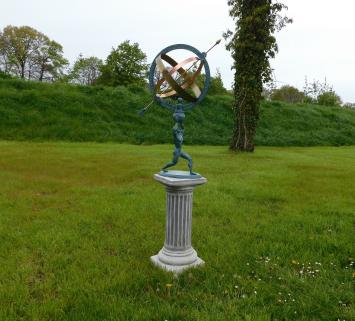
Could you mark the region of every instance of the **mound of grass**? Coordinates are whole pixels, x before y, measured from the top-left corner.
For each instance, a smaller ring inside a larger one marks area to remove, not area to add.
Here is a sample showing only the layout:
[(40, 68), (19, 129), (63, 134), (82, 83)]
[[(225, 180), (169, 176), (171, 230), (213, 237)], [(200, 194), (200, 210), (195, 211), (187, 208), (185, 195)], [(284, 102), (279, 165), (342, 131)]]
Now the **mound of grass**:
[[(134, 86), (127, 88), (122, 87), (114, 88), (78, 86), (63, 84), (52, 84), (29, 82), (14, 79), (0, 80), (0, 139), (13, 140), (29, 140), (46, 141), (53, 140), (70, 141), (123, 142), (139, 144), (171, 143), (172, 114), (158, 106), (154, 106), (143, 118), (137, 112), (151, 100), (151, 96), (145, 89)], [(345, 109), (310, 105), (291, 105), (275, 102), (264, 102), (261, 107), (261, 115), (256, 138), (256, 145), (273, 146), (305, 146), (328, 145), (335, 146), (355, 144), (355, 111)], [(187, 114), (185, 144), (227, 145), (230, 139), (233, 125), (232, 106), (233, 98), (229, 95), (217, 96), (209, 95), (204, 102)]]
[(208, 184), (195, 189), (194, 200), (192, 241), (200, 257), (206, 261), (205, 267), (188, 271), (177, 278), (154, 267), (148, 259), (163, 246), (165, 227), (165, 190), (151, 177), (171, 155), (171, 147), (83, 143), (34, 143), (0, 142), (0, 320), (13, 321), (61, 321), (172, 320), (207, 321), (254, 320), (258, 321), (277, 320), (317, 321), (322, 320), (354, 320), (354, 265), (355, 147), (281, 148), (259, 147), (254, 154), (229, 154), (225, 147), (197, 146), (186, 148), (194, 157), (196, 170), (208, 178)]

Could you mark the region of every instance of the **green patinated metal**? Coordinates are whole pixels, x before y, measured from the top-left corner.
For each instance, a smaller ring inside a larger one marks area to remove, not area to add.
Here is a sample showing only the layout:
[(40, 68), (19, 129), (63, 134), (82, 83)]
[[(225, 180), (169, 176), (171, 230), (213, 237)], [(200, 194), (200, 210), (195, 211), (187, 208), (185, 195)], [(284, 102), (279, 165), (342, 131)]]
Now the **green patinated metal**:
[[(173, 118), (175, 122), (173, 129), (174, 150), (172, 161), (168, 162), (162, 169), (160, 173), (163, 176), (189, 179), (202, 177), (198, 174), (193, 172), (193, 161), (191, 156), (182, 150), (184, 135), (184, 127), (185, 111), (192, 109), (195, 105), (203, 100), (207, 93), (210, 83), (210, 70), (206, 57), (208, 52), (221, 42), (217, 41), (206, 53), (202, 53), (194, 47), (184, 44), (179, 44), (170, 46), (164, 49), (156, 56), (151, 65), (149, 76), (149, 86), (154, 98), (154, 101), (161, 106), (173, 111)], [(167, 54), (175, 50), (187, 50), (195, 55), (179, 63)], [(189, 172), (173, 171), (167, 169), (177, 164), (180, 158), (187, 160), (188, 164)], [(202, 89), (199, 88), (195, 81), (204, 69), (204, 84)], [(140, 113), (142, 115), (153, 103), (149, 103)], [(182, 67), (189, 63), (193, 63), (188, 69)], [(164, 65), (164, 61), (170, 65), (168, 67)]]
[(183, 141), (184, 137), (184, 124), (185, 114), (183, 108), (182, 102), (182, 98), (177, 99), (179, 102), (176, 107), (173, 117), (176, 123), (173, 128), (173, 137), (174, 143), (175, 149), (174, 147), (173, 157), (172, 161), (166, 164), (162, 169), (163, 175), (166, 173), (169, 174), (167, 168), (174, 166), (178, 163), (180, 157), (188, 161), (188, 165), (190, 173), (190, 176), (195, 176), (199, 175), (192, 171), (193, 167), (193, 161), (190, 155), (182, 150)]

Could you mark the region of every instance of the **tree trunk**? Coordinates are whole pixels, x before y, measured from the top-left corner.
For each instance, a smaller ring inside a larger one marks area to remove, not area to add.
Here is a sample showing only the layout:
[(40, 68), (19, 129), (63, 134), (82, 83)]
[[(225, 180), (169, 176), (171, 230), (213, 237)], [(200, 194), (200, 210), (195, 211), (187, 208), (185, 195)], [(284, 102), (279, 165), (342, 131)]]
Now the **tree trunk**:
[(233, 135), (230, 144), (230, 149), (235, 151), (254, 152), (254, 138), (256, 133), (256, 129), (258, 117), (258, 102), (251, 101), (253, 100), (248, 98), (246, 93), (244, 96), (238, 95), (241, 98), (235, 102), (234, 109), (234, 126)]
[(25, 64), (23, 63), (22, 62), (20, 66), (21, 68), (21, 79), (24, 79), (25, 77)]
[(44, 81), (43, 80), (44, 73), (44, 69), (42, 65), (41, 67), (39, 79), (40, 82)]

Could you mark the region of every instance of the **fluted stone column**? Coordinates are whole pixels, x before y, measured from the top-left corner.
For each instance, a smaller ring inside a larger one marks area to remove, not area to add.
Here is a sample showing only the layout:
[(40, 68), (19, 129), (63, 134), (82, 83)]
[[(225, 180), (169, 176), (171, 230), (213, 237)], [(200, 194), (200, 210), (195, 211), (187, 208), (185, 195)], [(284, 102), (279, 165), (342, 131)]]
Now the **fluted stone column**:
[(204, 264), (204, 261), (200, 259), (191, 244), (192, 220), (193, 190), (195, 186), (205, 184), (208, 180), (203, 177), (192, 179), (186, 179), (167, 177), (155, 173), (154, 179), (166, 186), (166, 229), (164, 246), (157, 255), (151, 257), (152, 262), (159, 267), (172, 272), (178, 273), (188, 268)]

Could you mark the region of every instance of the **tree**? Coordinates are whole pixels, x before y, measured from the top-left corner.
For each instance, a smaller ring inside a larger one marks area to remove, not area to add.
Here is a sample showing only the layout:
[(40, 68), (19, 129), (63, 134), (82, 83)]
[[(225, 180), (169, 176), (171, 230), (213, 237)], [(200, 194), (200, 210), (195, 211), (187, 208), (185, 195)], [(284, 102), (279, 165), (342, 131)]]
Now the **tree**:
[[(224, 86), (219, 69), (218, 70), (217, 68), (216, 75), (212, 77), (211, 75), (210, 80), (210, 86), (208, 92), (209, 95), (222, 95), (227, 93), (228, 92), (226, 88)], [(197, 77), (196, 82), (196, 84), (201, 88), (203, 88), (205, 83), (205, 74), (201, 74)], [(191, 76), (193, 76), (193, 75), (196, 70), (191, 71)]]
[(233, 67), (235, 71), (234, 84), (234, 94), (235, 100), (233, 108), (234, 112), (234, 127), (233, 134), (230, 145), (230, 150), (247, 151), (254, 151), (254, 145), (253, 141), (256, 133), (256, 128), (259, 117), (259, 106), (262, 98), (263, 84), (271, 81), (271, 68), (269, 63), (269, 59), (274, 57), (278, 49), (275, 37), (273, 35), (276, 31), (281, 29), (288, 23), (292, 22), (289, 18), (280, 16), (280, 12), (287, 7), (281, 3), (270, 0), (229, 0), (228, 3), (230, 7), (230, 15), (236, 22), (236, 29), (234, 35), (230, 30), (225, 34), (225, 38), (232, 37), (226, 48), (231, 51), (234, 62)]
[(34, 66), (33, 67), (34, 71), (34, 75), (39, 81), (48, 80), (56, 80), (62, 77), (64, 73), (64, 67), (69, 64), (68, 60), (63, 57), (63, 49), (61, 45), (55, 41), (51, 40), (46, 37), (43, 43), (40, 47), (35, 53), (33, 57)]
[(112, 86), (124, 86), (135, 83), (144, 84), (147, 76), (148, 66), (146, 63), (146, 56), (139, 47), (138, 43), (131, 44), (128, 40), (122, 43), (115, 49), (113, 48), (101, 69), (101, 75), (98, 81), (101, 84)]
[(355, 109), (355, 103), (346, 102), (348, 103), (344, 103), (343, 107), (349, 109)]
[(342, 103), (341, 99), (335, 92), (331, 90), (331, 91), (324, 92), (320, 94), (317, 98), (317, 104), (325, 106), (329, 106), (340, 107)]
[(63, 49), (61, 45), (56, 42), (51, 40), (44, 34), (30, 27), (26, 26), (17, 27), (15, 26), (6, 26), (0, 36), (0, 69), (9, 74), (22, 78), (42, 80), (47, 79), (55, 79), (61, 74), (64, 66), (68, 64), (67, 60), (63, 57)]
[(3, 73), (8, 74), (10, 71), (10, 67), (11, 65), (9, 59), (10, 59), (9, 52), (8, 53), (9, 48), (7, 44), (6, 39), (3, 34), (4, 33), (0, 31), (0, 71)]
[(337, 106), (339, 107), (342, 103), (340, 96), (334, 91), (333, 86), (328, 83), (326, 77), (323, 83), (317, 80), (313, 80), (313, 82), (309, 83), (307, 77), (305, 79), (304, 92), (307, 102), (320, 105), (329, 106)]
[(75, 62), (73, 67), (69, 75), (69, 80), (75, 83), (86, 85), (92, 85), (96, 83), (101, 73), (100, 70), (102, 68), (103, 64), (102, 60), (96, 57), (84, 58), (81, 53), (78, 58)]
[(33, 52), (38, 49), (38, 42), (35, 41), (38, 36), (38, 32), (34, 29), (30, 27), (26, 26), (18, 27), (12, 26), (8, 26), (3, 29), (2, 35), (2, 39), (1, 43), (3, 47), (2, 50), (6, 55), (7, 67), (7, 71), (14, 73), (21, 78), (25, 78), (26, 67), (28, 63)]
[(271, 100), (281, 101), (289, 103), (301, 103), (303, 102), (305, 98), (305, 94), (297, 89), (297, 88), (287, 85), (285, 85), (278, 89), (274, 89), (271, 94), (271, 97), (270, 95)]
[(217, 69), (214, 77), (211, 77), (211, 81), (209, 90), (209, 94), (219, 95), (226, 94), (227, 92), (226, 88), (224, 86), (222, 79), (221, 74), (219, 69)]
[(317, 99), (322, 93), (333, 91), (333, 87), (329, 84), (328, 83), (326, 77), (323, 83), (317, 80), (313, 80), (313, 82), (308, 82), (308, 79), (309, 78), (305, 77), (305, 84), (303, 90), (304, 93), (306, 97), (306, 101), (310, 103), (317, 103)]

